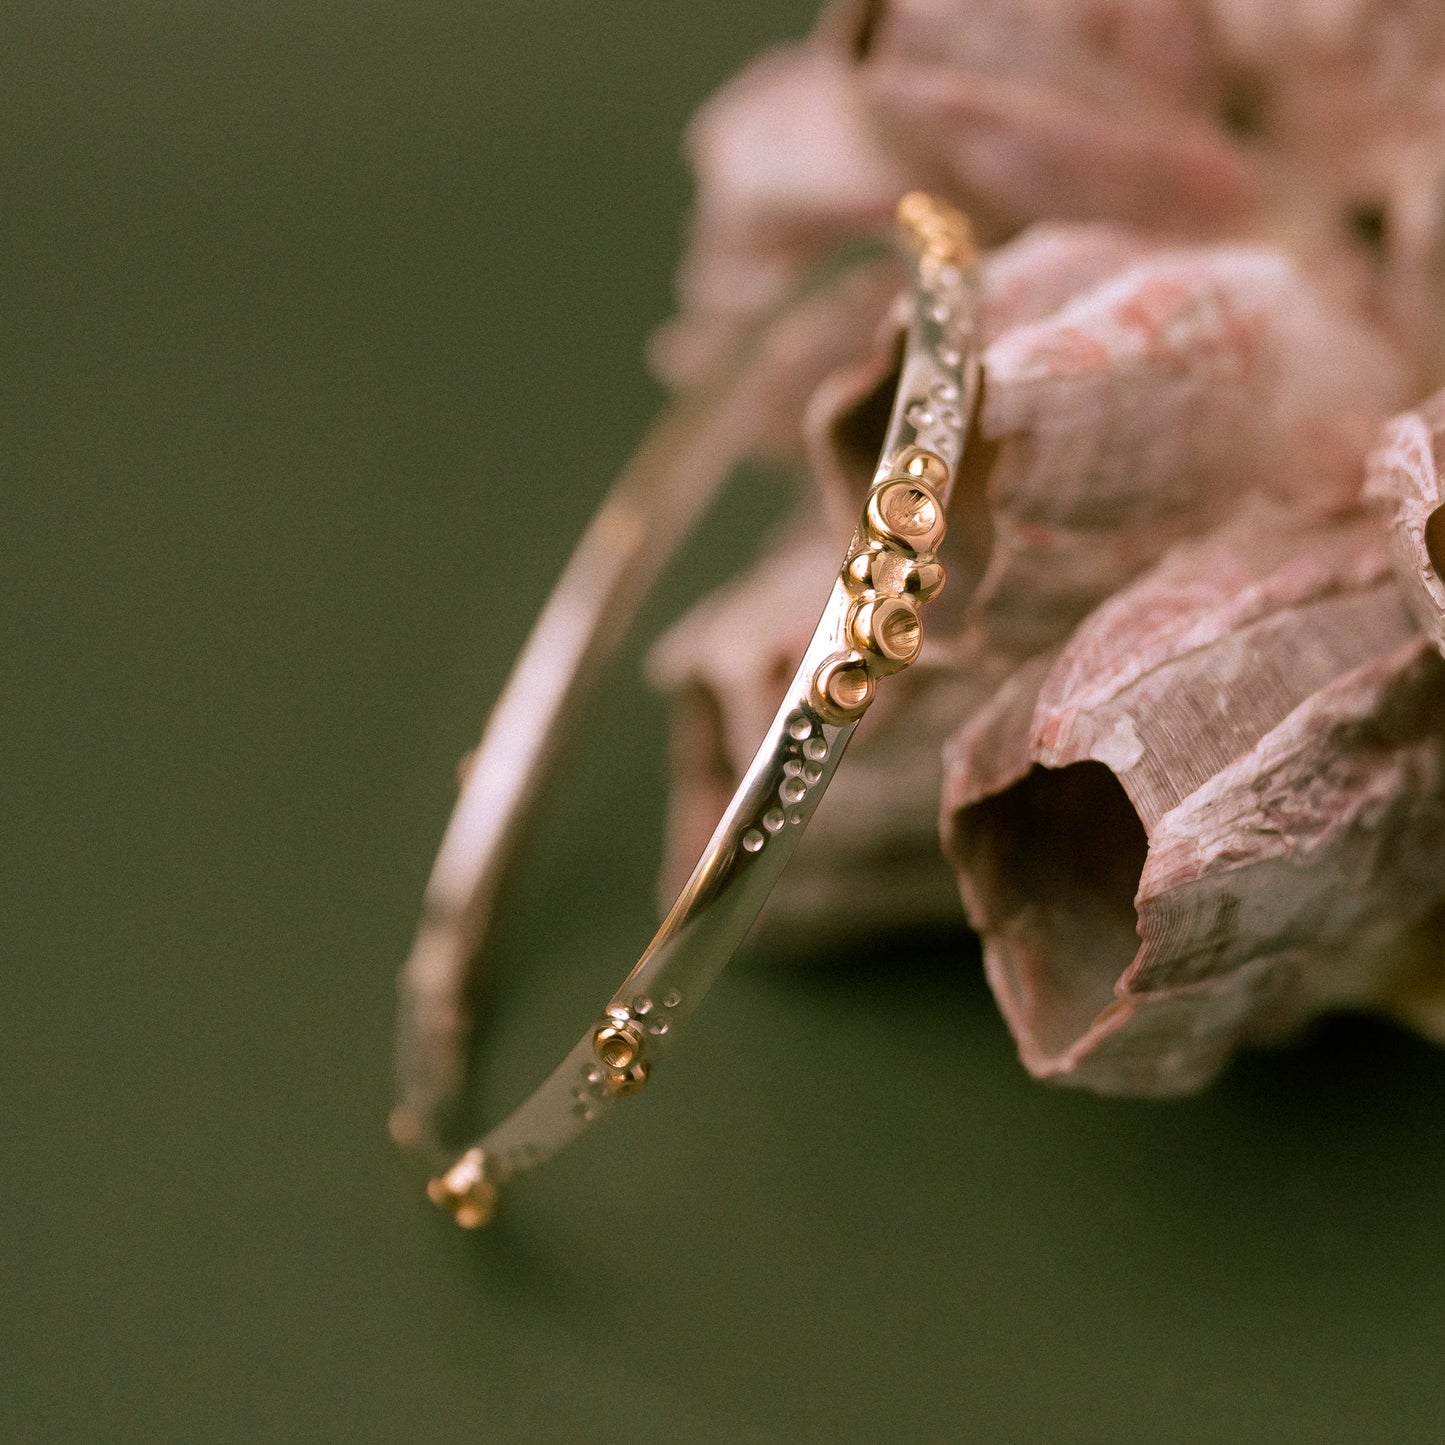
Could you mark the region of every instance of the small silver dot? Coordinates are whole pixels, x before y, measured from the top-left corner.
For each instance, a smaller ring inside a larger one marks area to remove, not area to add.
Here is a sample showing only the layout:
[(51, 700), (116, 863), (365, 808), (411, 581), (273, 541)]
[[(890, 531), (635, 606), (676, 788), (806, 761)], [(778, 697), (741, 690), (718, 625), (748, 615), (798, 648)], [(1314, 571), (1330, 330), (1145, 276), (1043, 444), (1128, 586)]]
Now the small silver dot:
[(807, 759), (817, 762), (823, 761), (827, 756), (827, 744), (820, 736), (809, 739), (804, 745), (803, 752)]
[(779, 792), (784, 803), (800, 803), (806, 795), (807, 785), (799, 778), (788, 778), (782, 783)]
[(671, 1009), (676, 1008), (681, 1001), (682, 996), (678, 990), (672, 988), (664, 997), (662, 1001), (664, 1008)]
[(943, 402), (951, 402), (956, 400), (958, 396), (958, 387), (951, 382), (946, 380), (934, 383), (933, 393)]
[(805, 819), (804, 809), (796, 806), (789, 809), (787, 813), (787, 820), (790, 825), (800, 825)]
[(934, 322), (941, 324), (946, 323), (951, 314), (950, 308), (941, 302), (930, 308), (929, 315)]
[(802, 740), (811, 736), (813, 729), (810, 721), (804, 714), (796, 714), (789, 720), (788, 731), (790, 736), (796, 740)]
[(961, 354), (955, 347), (940, 347), (937, 353), (938, 358), (944, 365), (952, 367), (957, 366), (961, 360)]
[(748, 852), (757, 853), (763, 848), (765, 841), (764, 833), (756, 829), (751, 829), (743, 836), (742, 845)]
[(782, 830), (785, 824), (784, 812), (781, 808), (775, 807), (770, 809), (763, 815), (762, 822), (765, 829), (771, 833), (776, 833)]
[(653, 1009), (653, 1001), (649, 996), (640, 995), (633, 999), (632, 1006), (633, 1013), (639, 1016), (646, 1016)]
[(789, 777), (799, 775), (803, 768), (802, 762), (796, 758), (789, 758), (784, 762), (783, 769), (784, 775)]
[(803, 781), (808, 785), (813, 785), (819, 782), (822, 777), (823, 769), (818, 763), (810, 762), (804, 765), (802, 772)]
[(657, 1018), (647, 1025), (647, 1033), (654, 1036), (660, 1036), (666, 1034), (669, 1028), (668, 1021), (664, 1018)]
[(594, 1066), (586, 1070), (585, 1076), (589, 1084), (595, 1085), (601, 1082), (603, 1077), (601, 1070)]

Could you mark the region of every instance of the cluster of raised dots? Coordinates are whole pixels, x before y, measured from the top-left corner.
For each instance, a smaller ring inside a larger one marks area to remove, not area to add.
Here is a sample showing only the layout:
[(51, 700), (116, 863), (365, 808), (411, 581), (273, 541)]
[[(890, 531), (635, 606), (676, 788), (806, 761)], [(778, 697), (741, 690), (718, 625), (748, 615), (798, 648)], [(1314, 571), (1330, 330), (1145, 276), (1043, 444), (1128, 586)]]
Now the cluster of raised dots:
[(573, 1113), (585, 1121), (590, 1121), (596, 1117), (598, 1110), (598, 1103), (595, 1093), (579, 1086), (574, 1088), (572, 1092), (575, 1100)]
[(542, 1149), (534, 1143), (523, 1143), (494, 1157), (488, 1150), (488, 1158), (494, 1164), (499, 1166), (503, 1176), (531, 1168), (541, 1161), (543, 1154)]
[(784, 777), (779, 786), (778, 803), (766, 809), (760, 819), (761, 827), (749, 828), (742, 837), (742, 846), (747, 852), (755, 854), (762, 851), (769, 835), (780, 833), (787, 825), (800, 825), (804, 820), (803, 803), (810, 787), (821, 781), (823, 774), (822, 762), (828, 757), (828, 745), (825, 739), (814, 732), (814, 724), (806, 714), (799, 712), (789, 718), (786, 731), (793, 742), (799, 745), (804, 758), (790, 757), (783, 762)]
[(822, 778), (823, 770), (819, 762), (811, 761), (805, 762), (795, 758), (786, 761), (784, 765), (785, 776), (789, 778), (801, 778), (806, 785), (811, 786), (817, 784)]
[(596, 1117), (601, 1103), (605, 1095), (604, 1072), (595, 1064), (588, 1064), (583, 1071), (583, 1082), (573, 1086), (571, 1093), (574, 1100), (573, 1113), (585, 1121), (590, 1121)]
[[(658, 1003), (647, 995), (638, 995), (632, 1002), (631, 1011), (637, 1018), (643, 1021), (646, 1032), (653, 1036), (662, 1036), (669, 1031), (669, 1021), (660, 1015)], [(660, 1000), (660, 1009), (665, 1012), (674, 1009), (682, 996), (675, 989), (670, 991)]]
[(962, 425), (962, 417), (957, 408), (953, 403), (957, 401), (959, 393), (956, 385), (945, 378), (934, 382), (931, 388), (932, 398), (938, 409), (938, 416), (945, 425), (955, 429)]

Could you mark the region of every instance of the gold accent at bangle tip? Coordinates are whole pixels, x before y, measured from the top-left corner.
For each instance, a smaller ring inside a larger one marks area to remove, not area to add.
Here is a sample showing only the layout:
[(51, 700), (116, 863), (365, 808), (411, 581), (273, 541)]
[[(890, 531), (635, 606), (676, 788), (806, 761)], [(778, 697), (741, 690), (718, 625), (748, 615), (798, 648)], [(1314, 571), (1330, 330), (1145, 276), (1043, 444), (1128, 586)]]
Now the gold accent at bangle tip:
[(443, 1174), (429, 1181), (427, 1188), (428, 1198), (435, 1204), (449, 1211), (460, 1226), (467, 1229), (477, 1229), (489, 1223), (495, 1213), (500, 1197), (500, 1191), (497, 1185), (485, 1177), (485, 1158), (480, 1148), (472, 1148), (465, 1153)]
[(896, 220), (905, 237), (924, 262), (944, 263), (962, 267), (977, 259), (977, 249), (971, 224), (965, 214), (926, 192), (912, 191), (901, 197), (896, 210)]

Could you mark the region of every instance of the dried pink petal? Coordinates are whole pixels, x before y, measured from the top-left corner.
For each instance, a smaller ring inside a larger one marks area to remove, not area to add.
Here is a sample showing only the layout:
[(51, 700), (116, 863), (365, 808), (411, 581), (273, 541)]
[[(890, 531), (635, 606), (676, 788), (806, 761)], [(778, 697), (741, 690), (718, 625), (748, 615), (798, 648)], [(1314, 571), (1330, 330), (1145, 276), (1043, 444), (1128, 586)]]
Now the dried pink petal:
[(654, 339), (651, 360), (659, 375), (676, 388), (702, 379), (743, 326), (782, 300), (819, 255), (844, 237), (887, 230), (898, 198), (912, 183), (911, 174), (877, 138), (851, 75), (851, 62), (840, 47), (817, 35), (811, 41), (767, 51), (705, 104), (689, 127), (687, 148), (700, 183), (691, 244), (677, 281), (684, 318), (663, 328)]
[(859, 76), (874, 113), (897, 150), (917, 166), (947, 176), (952, 194), (1004, 234), (1037, 217), (1116, 219), (1174, 232), (1209, 234), (1241, 218), (1252, 187), (1248, 164), (1208, 106), (1214, 90), (1208, 32), (1191, 0), (999, 0), (987, 5), (965, 5), (956, 0), (893, 0), (885, 9)]
[(1323, 1007), (1376, 1001), (1400, 965), (1394, 949), (1445, 897), (1445, 669), (1415, 635), (1396, 591), (1380, 536), (1367, 517), (1300, 523), (1290, 511), (1250, 508), (1205, 541), (1181, 547), (1087, 620), (1055, 659), (1038, 658), (962, 729), (947, 751), (943, 799), (945, 843), (984, 946), (987, 971), (1027, 1066), (1035, 1074), (1111, 1092), (1172, 1093), (1201, 1086), (1241, 1040), (1292, 1026)]

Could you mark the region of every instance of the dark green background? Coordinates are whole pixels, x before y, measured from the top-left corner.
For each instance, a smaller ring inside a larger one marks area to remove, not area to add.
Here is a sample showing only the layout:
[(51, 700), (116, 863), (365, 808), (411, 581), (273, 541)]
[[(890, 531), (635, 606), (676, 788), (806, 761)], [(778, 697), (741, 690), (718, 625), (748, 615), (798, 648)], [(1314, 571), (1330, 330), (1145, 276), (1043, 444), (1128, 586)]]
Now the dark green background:
[[(0, 1435), (6, 1442), (1435, 1441), (1445, 1438), (1445, 1058), (1381, 1024), (1336, 1023), (1293, 1052), (1245, 1061), (1204, 1099), (1151, 1107), (1051, 1092), (1025, 1079), (967, 950), (888, 938), (806, 966), (752, 957), (723, 980), (663, 1088), (525, 1188), (496, 1232), (467, 1237), (430, 1209), (384, 1139), (393, 978), (452, 792), (451, 777), (561, 555), (658, 400), (638, 360), (647, 331), (665, 315), (688, 190), (677, 134), (693, 106), (762, 42), (803, 30), (808, 4), (524, 3), (19, 0), (0, 16), (0, 268), (4, 803), (3, 1166)], [(517, 1098), (576, 1035), (648, 933), (659, 834), (662, 721), (637, 679), (634, 649), (590, 728), (586, 760), (554, 801), (503, 939), (507, 1010), (488, 1078), (495, 1104)], [(716, 578), (743, 555), (726, 520), (692, 554)], [(690, 595), (674, 575), (653, 622)]]

